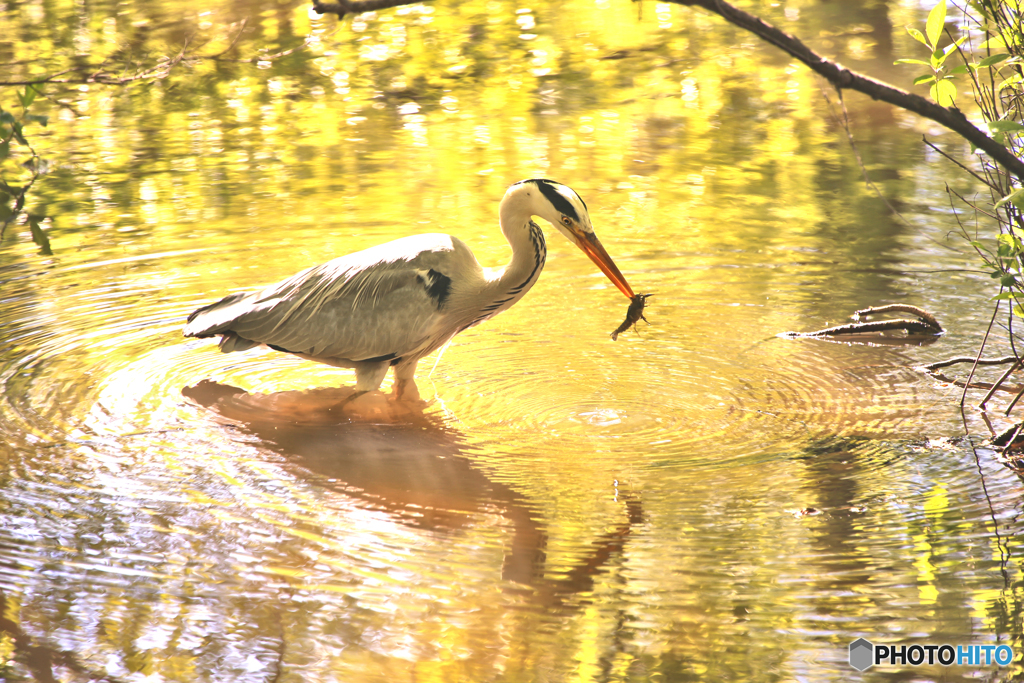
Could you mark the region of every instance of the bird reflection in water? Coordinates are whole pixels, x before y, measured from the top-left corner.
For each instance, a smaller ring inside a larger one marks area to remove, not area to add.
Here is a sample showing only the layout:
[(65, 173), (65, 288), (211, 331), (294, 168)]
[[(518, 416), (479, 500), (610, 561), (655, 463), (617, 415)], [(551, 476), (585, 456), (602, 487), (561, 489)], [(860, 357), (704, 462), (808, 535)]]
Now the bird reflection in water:
[(253, 395), (239, 388), (206, 380), (182, 390), (184, 396), (259, 439), (261, 444), (317, 479), (316, 483), (360, 500), (362, 504), (389, 514), (396, 522), (444, 535), (469, 526), (475, 516), (499, 511), (514, 529), (502, 564), (502, 580), (528, 588), (536, 600), (555, 607), (571, 595), (593, 589), (594, 580), (613, 557), (620, 555), (633, 528), (643, 520), (639, 498), (625, 497), (626, 519), (614, 529), (594, 540), (574, 567), (559, 578), (544, 578), (546, 535), (523, 496), (502, 483), (491, 480), (471, 463), (462, 436), (437, 416), (423, 413), (421, 408), (388, 400), (381, 394), (379, 403), (364, 404), (362, 413), (354, 419), (349, 405), (342, 416), (339, 405), (352, 388), (327, 388)]

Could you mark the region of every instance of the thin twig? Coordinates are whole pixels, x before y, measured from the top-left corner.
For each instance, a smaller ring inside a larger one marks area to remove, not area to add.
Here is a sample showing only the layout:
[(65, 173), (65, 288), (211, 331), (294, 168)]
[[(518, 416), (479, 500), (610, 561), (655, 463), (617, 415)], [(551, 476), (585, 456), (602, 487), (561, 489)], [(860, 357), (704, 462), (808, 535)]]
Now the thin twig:
[(1020, 366), (1021, 360), (1019, 359), (1009, 367), (986, 394), (979, 404), (979, 408), (984, 408), (987, 402), (1016, 369)]
[(910, 227), (910, 222), (893, 206), (871, 179), (862, 158), (851, 131), (849, 116), (842, 93), (842, 89), (836, 88), (837, 95), (841, 106), (842, 118), (838, 117), (832, 110), (833, 105), (826, 90), (822, 89), (822, 93), (829, 107), (830, 111), (844, 129), (851, 149), (860, 168), (865, 182), (885, 204), (893, 214), (897, 216)]
[[(997, 386), (994, 383), (986, 382), (967, 382), (957, 379), (948, 377), (940, 373), (930, 373), (934, 379), (949, 384), (966, 389), (973, 389), (990, 390)], [(1009, 393), (1015, 392), (1021, 389), (1020, 385), (1010, 387), (999, 387), (994, 390), (999, 391), (1003, 391)]]
[(922, 139), (925, 144), (944, 157), (974, 177), (987, 186), (990, 186), (989, 181), (979, 175), (974, 171), (966, 166), (961, 162), (954, 158), (932, 143), (928, 141), (926, 136), (922, 134)]
[(947, 191), (955, 196), (974, 210), (984, 215), (997, 222), (1003, 222), (998, 216), (988, 212), (974, 204), (952, 189), (947, 187)]
[[(986, 331), (978, 350), (977, 360), (972, 367), (965, 385), (969, 385), (974, 376), (980, 360), (993, 326), (1001, 304), (1001, 300), (996, 302), (992, 317)], [(968, 386), (965, 386), (961, 397), (960, 404), (962, 408), (965, 404)]]
[(961, 363), (974, 363), (979, 366), (983, 366), (1000, 365), (1008, 363), (1016, 363), (1019, 359), (1014, 356), (1009, 356), (993, 359), (984, 359), (971, 356), (966, 356), (962, 357), (957, 357), (921, 366), (926, 370), (931, 371)]
[(1008, 416), (1016, 404), (1024, 394), (1024, 388), (1022, 388), (1017, 394), (1007, 407), (1004, 414)]
[(241, 20), (241, 24), (238, 31), (227, 48), (220, 52), (213, 55), (204, 56), (201, 58), (217, 60), (225, 54), (229, 52), (237, 45), (243, 34), (248, 22), (248, 17)]

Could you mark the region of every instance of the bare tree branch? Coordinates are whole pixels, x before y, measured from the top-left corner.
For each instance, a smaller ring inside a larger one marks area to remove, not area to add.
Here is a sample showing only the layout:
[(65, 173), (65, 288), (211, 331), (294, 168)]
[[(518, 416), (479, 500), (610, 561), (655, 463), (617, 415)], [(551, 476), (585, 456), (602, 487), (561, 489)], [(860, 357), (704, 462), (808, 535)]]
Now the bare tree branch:
[(697, 6), (722, 17), (734, 25), (749, 31), (795, 58), (829, 81), (837, 90), (850, 89), (918, 114), (936, 122), (957, 133), (981, 150), (1019, 179), (1024, 180), (1024, 162), (1002, 145), (969, 122), (959, 109), (945, 107), (881, 81), (850, 70), (816, 53), (799, 40), (756, 17), (722, 0), (667, 0), (672, 3), (687, 6)]

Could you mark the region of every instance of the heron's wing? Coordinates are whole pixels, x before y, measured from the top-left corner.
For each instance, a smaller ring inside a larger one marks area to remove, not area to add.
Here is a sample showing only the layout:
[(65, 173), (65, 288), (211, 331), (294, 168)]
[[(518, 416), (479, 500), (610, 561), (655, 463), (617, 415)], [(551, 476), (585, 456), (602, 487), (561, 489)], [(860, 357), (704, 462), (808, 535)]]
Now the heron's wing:
[(208, 336), (232, 333), (242, 339), (313, 357), (359, 360), (395, 358), (420, 351), (441, 333), (444, 307), (452, 285), (454, 249), (453, 239), (446, 235), (419, 235), (358, 252), (306, 270), (254, 294), (236, 294), (193, 313), (185, 330), (187, 336)]

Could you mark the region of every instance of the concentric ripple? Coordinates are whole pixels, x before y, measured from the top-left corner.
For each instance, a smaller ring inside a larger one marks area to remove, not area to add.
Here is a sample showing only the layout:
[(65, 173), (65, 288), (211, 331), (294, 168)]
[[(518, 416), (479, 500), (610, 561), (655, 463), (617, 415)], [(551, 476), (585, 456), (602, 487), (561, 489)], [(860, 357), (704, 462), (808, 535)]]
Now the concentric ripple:
[[(798, 577), (806, 564), (819, 567), (818, 595), (862, 573), (830, 539), (832, 528), (878, 551), (862, 565), (878, 569), (955, 499), (979, 526), (988, 519), (964, 451), (955, 453), (957, 472), (935, 485), (916, 449), (917, 418), (942, 398), (917, 376), (899, 350), (774, 339), (740, 344), (731, 339), (765, 337), (754, 308), (723, 335), (721, 320), (687, 326), (661, 310), (657, 324), (611, 342), (600, 290), (586, 305), (565, 303), (543, 288), (518, 308), (457, 338), (441, 356), (423, 359), (418, 380), (427, 405), (400, 410), (377, 396), (359, 414), (341, 409), (353, 374), (267, 350), (222, 355), (213, 340), (186, 340), (180, 330), (188, 311), (244, 284), (263, 282), (246, 269), (197, 274), (197, 257), (216, 265), (224, 254), (182, 248), (127, 261), (111, 257), (96, 265), (19, 262), (3, 275), (0, 425), (8, 467), (0, 503), (0, 593), (18, 596), (25, 614), (57, 611), (45, 641), (67, 643), (124, 677), (141, 657), (210, 672), (208, 680), (230, 680), (240, 669), (265, 678), (287, 642), (324, 650), (297, 656), (291, 668), (314, 681), (325, 657), (357, 679), (367, 660), (397, 662), (507, 657), (507, 643), (553, 633), (594, 604), (637, 613), (614, 630), (635, 638), (672, 638), (676, 625), (709, 613), (700, 596), (733, 601), (732, 615), (766, 599), (754, 576), (767, 571), (778, 595), (761, 607), (759, 629), (797, 608), (801, 623), (831, 635)], [(904, 601), (935, 577), (923, 571), (894, 575), (884, 589)], [(94, 622), (134, 628), (129, 645), (96, 636)], [(1002, 480), (989, 500), (1011, 508), (1013, 486)], [(958, 542), (943, 552), (959, 561), (970, 554)], [(981, 527), (961, 536), (969, 544), (988, 537)], [(907, 503), (929, 495), (932, 513)], [(722, 627), (737, 638), (746, 626)]]

